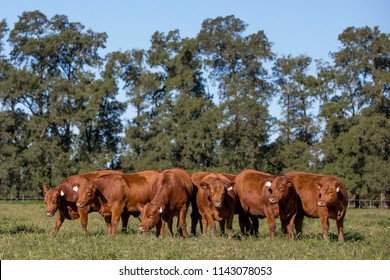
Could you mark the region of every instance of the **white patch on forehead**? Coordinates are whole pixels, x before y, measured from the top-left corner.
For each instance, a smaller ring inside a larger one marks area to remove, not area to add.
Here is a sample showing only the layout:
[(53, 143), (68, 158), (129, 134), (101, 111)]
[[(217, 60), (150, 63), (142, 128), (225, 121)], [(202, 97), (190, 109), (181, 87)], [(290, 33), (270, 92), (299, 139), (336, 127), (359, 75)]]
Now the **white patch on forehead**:
[(340, 191), (340, 187), (338, 186), (336, 190), (336, 192), (339, 192)]
[(73, 185), (73, 189), (76, 193), (78, 190), (78, 186), (76, 184), (74, 187)]
[(272, 183), (269, 181), (267, 181), (265, 185), (265, 186), (270, 187), (271, 187)]
[(229, 186), (227, 189), (228, 191), (233, 190), (233, 186)]
[(163, 213), (163, 207), (160, 207), (159, 212), (159, 213)]
[(64, 196), (64, 193), (61, 189), (60, 195), (63, 196)]

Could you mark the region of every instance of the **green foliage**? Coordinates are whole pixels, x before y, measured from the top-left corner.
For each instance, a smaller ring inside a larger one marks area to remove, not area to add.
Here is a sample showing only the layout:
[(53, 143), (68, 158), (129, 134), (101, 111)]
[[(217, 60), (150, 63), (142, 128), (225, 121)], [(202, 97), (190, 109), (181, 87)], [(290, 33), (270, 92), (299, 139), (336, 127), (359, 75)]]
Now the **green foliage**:
[[(192, 38), (182, 38), (178, 29), (165, 33), (157, 31), (151, 35), (151, 46), (147, 49), (137, 49), (111, 52), (105, 58), (99, 54), (105, 47), (107, 35), (87, 29), (80, 22), (71, 22), (66, 15), (56, 15), (49, 19), (41, 11), (23, 12), (13, 29), (9, 30), (6, 20), (0, 20), (0, 193), (19, 197), (24, 194), (41, 195), (42, 183), (57, 184), (69, 175), (108, 168), (132, 171), (178, 167), (191, 171), (208, 170), (236, 173), (247, 167), (273, 173), (282, 173), (293, 170), (306, 171), (335, 175), (344, 180), (350, 193), (359, 193), (362, 197), (378, 197), (383, 193), (390, 195), (389, 180), (390, 54), (390, 35), (380, 32), (379, 27), (348, 27), (339, 35), (340, 49), (330, 54), (331, 62), (315, 61), (307, 56), (275, 55), (265, 32), (261, 30), (248, 35), (246, 23), (232, 15), (204, 20), (197, 35)], [(269, 107), (272, 101), (277, 101), (281, 110), (280, 116), (272, 117)]]

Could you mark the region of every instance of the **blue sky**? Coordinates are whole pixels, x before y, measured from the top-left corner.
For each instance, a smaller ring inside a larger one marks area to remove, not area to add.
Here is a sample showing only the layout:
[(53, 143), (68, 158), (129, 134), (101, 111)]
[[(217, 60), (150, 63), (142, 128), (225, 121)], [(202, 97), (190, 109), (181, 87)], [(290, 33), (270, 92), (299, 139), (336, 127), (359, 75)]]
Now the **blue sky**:
[[(287, 1), (277, 0), (269, 1), (256, 0), (199, 0), (194, 1), (176, 0), (144, 0), (140, 1), (128, 0), (114, 0), (108, 1), (93, 0), (0, 0), (0, 19), (6, 18), (9, 28), (12, 29), (19, 16), (25, 11), (40, 10), (49, 18), (57, 14), (67, 15), (70, 21), (79, 22), (96, 32), (106, 32), (108, 36), (105, 52), (130, 50), (134, 48), (143, 49), (148, 49), (150, 45), (150, 38), (155, 31), (166, 33), (175, 29), (180, 30), (181, 37), (195, 37), (200, 30), (204, 19), (232, 15), (248, 24), (246, 35), (263, 29), (269, 41), (273, 43), (273, 52), (280, 56), (290, 54), (294, 56), (303, 54), (315, 59), (321, 59), (330, 61), (329, 52), (336, 52), (340, 46), (337, 37), (348, 27), (379, 26), (381, 32), (390, 33), (390, 0), (330, 0), (326, 1), (306, 0), (295, 0)], [(277, 117), (281, 112), (276, 100), (272, 100), (270, 113)], [(133, 113), (130, 107), (123, 118), (128, 118)]]
[(233, 15), (248, 24), (247, 34), (263, 30), (268, 38), (273, 44), (273, 51), (279, 55), (296, 55), (305, 54), (315, 59), (319, 58), (329, 60), (329, 52), (337, 50), (339, 46), (337, 37), (346, 27), (378, 26), (382, 32), (390, 33), (390, 1), (384, 0), (336, 0), (326, 1), (304, 0), (286, 1), (276, 0), (272, 1), (238, 0), (198, 0), (194, 1), (176, 0), (151, 0), (135, 1), (113, 0), (109, 1), (95, 0), (0, 0), (0, 19), (6, 18), (8, 24), (11, 29), (23, 11), (39, 10), (50, 18), (56, 14), (63, 14), (68, 16), (71, 21), (77, 21), (97, 32), (104, 32), (108, 33), (107, 52), (118, 50), (129, 50), (135, 48), (148, 48), (150, 44), (150, 39), (154, 31), (167, 32), (178, 28), (182, 37), (194, 37), (199, 32), (204, 19), (222, 16)]

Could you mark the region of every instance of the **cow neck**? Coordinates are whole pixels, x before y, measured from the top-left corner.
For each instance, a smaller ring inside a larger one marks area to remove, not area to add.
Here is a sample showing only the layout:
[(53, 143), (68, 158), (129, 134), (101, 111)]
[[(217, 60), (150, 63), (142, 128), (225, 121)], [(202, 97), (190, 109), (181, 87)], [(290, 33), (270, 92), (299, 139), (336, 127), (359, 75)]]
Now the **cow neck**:
[(170, 186), (166, 186), (164, 187), (160, 187), (157, 192), (155, 196), (152, 201), (153, 204), (159, 207), (160, 206), (164, 206), (168, 205), (171, 197), (172, 193)]

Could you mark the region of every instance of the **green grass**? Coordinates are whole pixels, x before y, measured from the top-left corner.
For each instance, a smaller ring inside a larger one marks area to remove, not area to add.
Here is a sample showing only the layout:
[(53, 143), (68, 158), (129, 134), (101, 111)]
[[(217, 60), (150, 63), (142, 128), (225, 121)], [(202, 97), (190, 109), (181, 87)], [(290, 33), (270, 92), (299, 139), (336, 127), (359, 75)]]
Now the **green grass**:
[(82, 232), (79, 220), (73, 221), (65, 221), (56, 238), (50, 236), (54, 227), (55, 217), (49, 218), (45, 216), (45, 207), (43, 202), (35, 203), (20, 203), (0, 202), (0, 260), (50, 260), (54, 259), (67, 260), (71, 259), (78, 260), (119, 260), (133, 259), (142, 260), (163, 259), (167, 260), (178, 259), (202, 260), (206, 259), (229, 260), (254, 260), (258, 259), (279, 260), (332, 260), (336, 259), (359, 260), (390, 260), (390, 210), (372, 209), (348, 209), (345, 225), (345, 243), (337, 242), (335, 221), (330, 220), (330, 242), (322, 239), (319, 219), (304, 219), (304, 235), (295, 241), (290, 241), (287, 236), (280, 234), (280, 224), (278, 224), (277, 235), (274, 240), (269, 240), (266, 220), (260, 220), (260, 234), (258, 238), (252, 237), (239, 237), (238, 220), (236, 216), (234, 222), (235, 237), (231, 240), (224, 237), (208, 237), (198, 236), (185, 239), (178, 237), (168, 237), (156, 238), (153, 231), (144, 235), (139, 234), (138, 230), (139, 220), (131, 216), (127, 233), (120, 233), (112, 237), (106, 235), (104, 221), (97, 212), (89, 215), (89, 233), (86, 237)]

